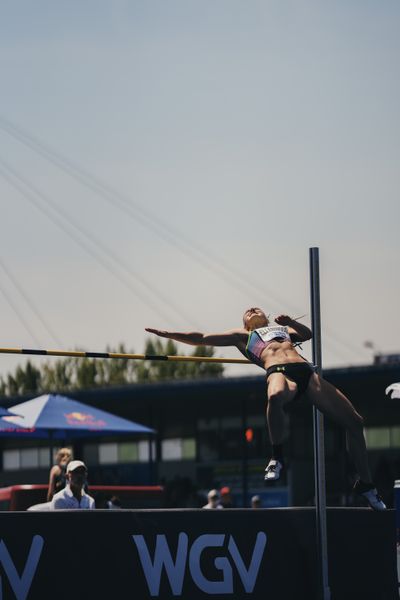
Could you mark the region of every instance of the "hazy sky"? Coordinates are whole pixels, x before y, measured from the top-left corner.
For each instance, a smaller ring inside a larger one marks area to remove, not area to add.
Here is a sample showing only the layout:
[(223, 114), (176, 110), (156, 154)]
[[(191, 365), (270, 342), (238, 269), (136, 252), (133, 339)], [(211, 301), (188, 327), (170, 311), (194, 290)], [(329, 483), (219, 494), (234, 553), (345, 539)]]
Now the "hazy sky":
[[(143, 352), (146, 326), (183, 330), (221, 331), (240, 325), (244, 308), (260, 305), (273, 314), (309, 315), (309, 246), (320, 247), (324, 366), (370, 363), (372, 354), (363, 344), (371, 339), (379, 352), (400, 352), (399, 285), (400, 83), (400, 4), (393, 0), (338, 0), (334, 2), (267, 0), (42, 1), (11, 0), (0, 3), (1, 108), (0, 113), (1, 273), (0, 304), (2, 316), (1, 346), (101, 350), (124, 341), (128, 349)], [(27, 358), (1, 356), (0, 375)], [(229, 374), (258, 373), (257, 367), (229, 367)], [(217, 355), (237, 356), (234, 349), (221, 349)]]

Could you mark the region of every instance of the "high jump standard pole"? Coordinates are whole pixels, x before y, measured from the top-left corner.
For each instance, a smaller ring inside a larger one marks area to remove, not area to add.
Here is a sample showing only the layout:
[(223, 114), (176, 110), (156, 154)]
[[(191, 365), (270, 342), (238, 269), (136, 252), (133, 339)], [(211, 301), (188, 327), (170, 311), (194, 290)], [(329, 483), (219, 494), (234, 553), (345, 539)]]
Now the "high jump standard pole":
[[(330, 600), (331, 596), (328, 578), (328, 559), (326, 513), (326, 491), (324, 433), (324, 419), (322, 414), (314, 405), (313, 410), (314, 463), (315, 492), (316, 512), (316, 536), (318, 567), (318, 592), (317, 597), (323, 600)], [(321, 328), (320, 305), (319, 264), (319, 248), (313, 246), (310, 250), (310, 287), (312, 330), (313, 334), (312, 343), (313, 362), (319, 375), (322, 375)]]

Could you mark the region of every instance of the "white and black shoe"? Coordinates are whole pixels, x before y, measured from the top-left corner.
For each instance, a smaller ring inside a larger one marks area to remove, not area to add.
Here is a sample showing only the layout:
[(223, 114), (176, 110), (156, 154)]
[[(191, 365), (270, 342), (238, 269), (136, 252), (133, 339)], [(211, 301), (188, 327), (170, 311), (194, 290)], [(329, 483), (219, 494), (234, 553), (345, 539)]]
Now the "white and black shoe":
[(268, 464), (265, 470), (265, 473), (264, 480), (268, 482), (273, 481), (277, 481), (280, 477), (281, 472), (283, 468), (283, 464), (279, 461), (275, 459), (271, 459)]
[(369, 505), (372, 509), (378, 511), (382, 511), (386, 510), (386, 506), (382, 499), (379, 495), (375, 487), (369, 487), (361, 481), (357, 481), (354, 486), (354, 491), (359, 495), (365, 498)]

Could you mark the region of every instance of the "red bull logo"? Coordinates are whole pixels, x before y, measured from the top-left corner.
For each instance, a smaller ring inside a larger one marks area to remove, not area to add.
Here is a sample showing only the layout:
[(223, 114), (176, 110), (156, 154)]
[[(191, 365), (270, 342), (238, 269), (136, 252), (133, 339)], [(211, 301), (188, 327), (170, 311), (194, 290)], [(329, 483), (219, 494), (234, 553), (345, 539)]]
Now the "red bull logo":
[(106, 422), (100, 419), (96, 419), (93, 415), (86, 413), (74, 412), (64, 414), (68, 424), (72, 426), (81, 426), (87, 428), (100, 429), (106, 426)]

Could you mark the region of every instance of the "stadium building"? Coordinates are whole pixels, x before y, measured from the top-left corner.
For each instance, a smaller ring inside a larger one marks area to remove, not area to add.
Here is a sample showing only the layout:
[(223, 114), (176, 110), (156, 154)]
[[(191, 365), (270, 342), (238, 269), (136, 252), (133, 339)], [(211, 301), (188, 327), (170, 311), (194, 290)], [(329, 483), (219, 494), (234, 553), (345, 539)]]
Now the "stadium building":
[[(283, 480), (265, 488), (263, 475), (270, 448), (265, 421), (265, 377), (257, 376), (175, 381), (128, 385), (122, 387), (81, 390), (67, 395), (80, 401), (153, 428), (157, 431), (153, 439), (120, 436), (86, 440), (64, 440), (73, 444), (75, 457), (82, 458), (89, 465), (89, 477), (92, 484), (131, 484), (163, 483), (166, 487), (166, 506), (199, 506), (203, 501), (203, 494), (213, 487), (230, 486), (236, 507), (249, 506), (251, 495), (261, 495), (263, 506), (302, 506), (314, 504), (314, 491), (312, 409), (303, 398), (293, 402), (288, 411), (290, 436), (286, 444), (287, 468)], [(393, 507), (393, 483), (400, 475), (400, 401), (385, 392), (389, 386), (400, 381), (400, 362), (380, 360), (371, 365), (325, 370), (324, 377), (344, 392), (364, 418), (367, 443), (374, 480), (388, 505)], [(49, 466), (49, 441), (0, 438), (1, 450), (0, 487), (23, 483), (43, 483), (47, 481)], [(333, 423), (325, 420), (327, 499), (329, 505), (351, 505), (354, 501), (351, 491), (355, 471), (347, 456), (344, 432)], [(28, 398), (3, 399), (2, 405), (8, 407)]]

